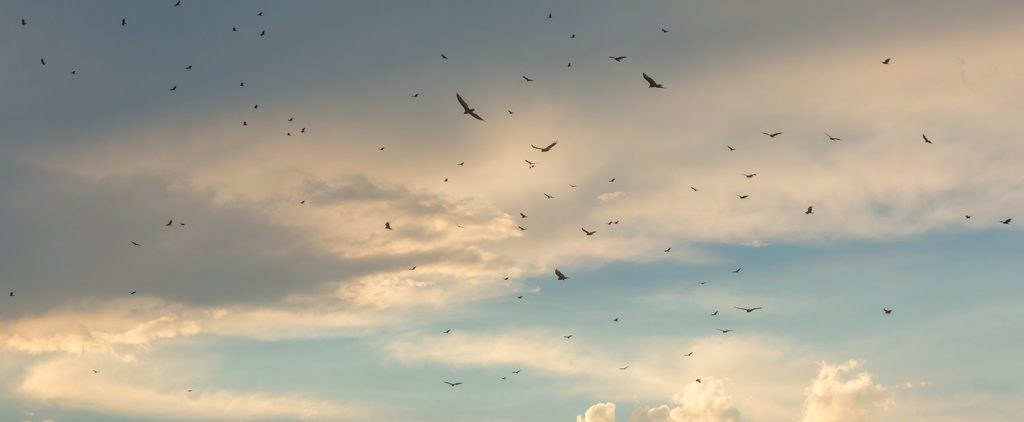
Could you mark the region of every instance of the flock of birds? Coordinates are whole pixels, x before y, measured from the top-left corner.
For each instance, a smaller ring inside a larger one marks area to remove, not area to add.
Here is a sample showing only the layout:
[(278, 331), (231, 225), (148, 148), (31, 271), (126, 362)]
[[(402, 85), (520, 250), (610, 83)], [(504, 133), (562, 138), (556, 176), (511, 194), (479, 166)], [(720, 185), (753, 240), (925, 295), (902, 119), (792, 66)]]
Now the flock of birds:
[[(456, 92), (454, 97), (461, 108), (463, 114), (482, 122), (486, 121), (479, 111), (471, 105), (461, 94)], [(649, 89), (667, 89), (664, 85), (645, 72), (640, 75)], [(541, 153), (549, 153), (559, 144), (556, 140), (545, 146), (529, 145)], [(764, 309), (760, 306), (744, 307), (740, 306), (732, 307), (747, 314)], [(558, 282), (571, 279), (564, 272), (556, 268), (553, 272)], [(766, 131), (761, 133), (772, 140), (784, 135), (782, 131)], [(620, 63), (627, 59), (626, 55), (608, 56), (615, 63)], [(596, 235), (598, 230), (589, 230), (585, 227), (580, 228), (587, 237)], [(814, 213), (814, 205), (807, 205), (803, 212), (806, 216)], [(926, 134), (922, 134), (923, 143), (933, 146), (934, 142)], [(825, 131), (828, 142), (843, 140)], [(463, 382), (442, 381), (452, 388), (463, 385)], [(743, 177), (750, 179), (756, 177), (759, 173), (740, 173)], [(385, 221), (384, 230), (395, 230), (390, 221)], [(143, 243), (131, 239), (130, 244), (134, 247), (142, 247)], [(723, 334), (732, 333), (733, 329), (715, 328)], [(885, 65), (892, 65), (892, 58), (886, 58), (880, 62)], [(1012, 218), (1007, 218), (998, 222), (1005, 225), (1011, 224)], [(892, 315), (893, 309), (883, 308), (883, 315)], [(748, 194), (736, 194), (740, 201), (749, 198)], [(22, 27), (29, 25), (27, 18), (23, 18), (19, 21)], [(127, 18), (120, 18), (120, 26), (128, 26)], [(524, 160), (531, 169), (538, 163), (529, 160)], [(608, 226), (620, 224), (618, 219), (606, 222)], [(168, 90), (173, 93), (178, 91), (178, 85), (172, 85)], [(175, 226), (175, 220), (169, 220), (164, 226), (168, 227)], [(533, 78), (523, 75), (522, 79), (526, 82), (534, 82)], [(258, 33), (260, 37), (267, 36), (267, 30), (261, 29)], [(562, 336), (567, 342), (573, 338), (573, 333)], [(681, 356), (691, 358), (695, 352), (691, 351)], [(625, 372), (631, 365), (625, 365), (617, 369)], [(46, 58), (40, 58), (40, 65), (47, 66)], [(306, 127), (301, 127), (297, 132), (303, 134), (307, 132)], [(179, 0), (174, 3), (173, 7), (180, 7), (183, 3)], [(550, 200), (556, 197), (545, 192), (544, 196)], [(739, 274), (743, 267), (730, 271), (734, 274)], [(452, 328), (441, 332), (446, 335), (453, 333)], [(527, 219), (526, 213), (518, 212), (521, 219)], [(183, 227), (187, 224), (178, 220), (177, 227)], [(442, 60), (450, 60), (443, 52), (440, 56)], [(726, 145), (728, 151), (735, 151), (734, 146)], [(516, 225), (520, 231), (528, 230), (521, 225)], [(230, 31), (238, 33), (238, 27), (233, 26)], [(190, 64), (183, 68), (189, 71), (194, 67)], [(78, 73), (76, 69), (71, 69), (70, 73), (74, 76)], [(662, 34), (667, 34), (669, 30), (661, 27)], [(616, 323), (620, 321), (619, 316), (610, 320)], [(698, 281), (697, 285), (706, 285), (707, 281)], [(523, 370), (515, 369), (511, 374), (518, 374)], [(248, 121), (242, 120), (242, 126), (249, 126)], [(709, 316), (717, 316), (720, 312), (716, 310)], [(420, 93), (414, 93), (410, 96), (417, 99)], [(699, 188), (691, 186), (691, 191), (698, 192)], [(15, 297), (15, 292), (10, 290), (9, 297)], [(100, 374), (100, 370), (92, 369), (93, 374)], [(384, 151), (386, 146), (379, 146), (378, 151)], [(305, 205), (308, 201), (302, 200), (298, 205)], [(259, 109), (259, 104), (254, 104), (252, 109)], [(663, 250), (668, 253), (673, 249), (669, 247)], [(617, 179), (613, 178), (607, 181), (612, 184)], [(524, 295), (517, 295), (516, 299), (523, 299)], [(547, 19), (553, 19), (553, 14), (548, 14)], [(245, 87), (245, 82), (240, 82), (239, 87)], [(459, 162), (457, 166), (464, 166), (465, 162)], [(971, 219), (972, 215), (965, 215), (965, 219)], [(700, 383), (702, 379), (696, 378), (694, 382)], [(134, 295), (138, 292), (133, 290), (128, 293)], [(263, 16), (263, 12), (257, 12), (257, 16)], [(509, 115), (514, 114), (512, 110), (507, 110)], [(412, 266), (409, 270), (415, 270), (417, 266)], [(573, 67), (570, 61), (566, 67)], [(294, 116), (287, 121), (294, 122)], [(577, 185), (569, 184), (573, 189)], [(569, 38), (576, 38), (574, 33)], [(502, 375), (501, 380), (508, 379)], [(290, 131), (285, 135), (292, 136)], [(191, 393), (192, 389), (186, 390)], [(464, 227), (456, 224), (460, 228)]]

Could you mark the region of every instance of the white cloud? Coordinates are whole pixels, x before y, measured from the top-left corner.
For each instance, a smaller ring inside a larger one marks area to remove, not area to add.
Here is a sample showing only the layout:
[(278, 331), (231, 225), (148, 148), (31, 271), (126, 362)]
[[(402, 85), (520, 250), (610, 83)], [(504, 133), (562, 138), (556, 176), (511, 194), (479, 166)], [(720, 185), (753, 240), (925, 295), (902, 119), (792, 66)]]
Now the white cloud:
[(633, 412), (629, 422), (735, 422), (739, 420), (741, 414), (734, 404), (732, 397), (726, 394), (723, 381), (715, 378), (703, 378), (700, 383), (696, 382), (689, 383), (684, 389), (673, 396), (673, 406), (663, 405), (653, 408), (640, 408)]
[(579, 415), (575, 418), (577, 422), (615, 422), (616, 418), (615, 411), (616, 407), (614, 403), (597, 403), (588, 408), (584, 415)]
[(603, 193), (597, 196), (597, 199), (602, 202), (608, 202), (613, 200), (618, 199), (626, 195), (626, 193), (621, 191), (617, 191), (613, 192), (609, 192)]
[(873, 382), (870, 374), (863, 372), (853, 374), (861, 362), (851, 360), (843, 364), (833, 365), (823, 362), (817, 378), (807, 389), (802, 421), (807, 422), (863, 422), (879, 410), (887, 409), (892, 401), (890, 392), (884, 387)]

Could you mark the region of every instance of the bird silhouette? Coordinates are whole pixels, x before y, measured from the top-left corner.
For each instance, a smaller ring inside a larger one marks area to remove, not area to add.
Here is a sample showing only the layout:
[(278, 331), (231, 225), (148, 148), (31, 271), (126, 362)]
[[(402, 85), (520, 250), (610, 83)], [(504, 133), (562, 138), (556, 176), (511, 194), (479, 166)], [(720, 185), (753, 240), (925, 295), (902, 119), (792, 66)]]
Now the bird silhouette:
[(742, 310), (746, 312), (746, 313), (750, 313), (757, 310), (762, 309), (762, 307), (758, 307), (748, 308), (738, 307), (734, 306), (735, 309)]
[(121, 26), (125, 26), (126, 24), (126, 18), (122, 18), (121, 22)]
[(171, 88), (170, 89), (171, 93), (172, 92), (176, 91), (177, 87), (176, 85)]
[(445, 60), (448, 60), (448, 58), (445, 54), (441, 53), (443, 54), (440, 54), (441, 58)]
[(740, 199), (745, 199), (749, 197), (749, 195), (735, 195)]
[(303, 200), (298, 203), (301, 205), (302, 205), (306, 204), (307, 200)]
[(699, 189), (692, 186), (690, 186), (690, 189), (695, 192), (699, 191)]
[(587, 236), (591, 236), (595, 234), (596, 233), (596, 229), (595, 231), (589, 231), (584, 228), (581, 228), (581, 229)]
[(629, 365), (626, 365), (626, 366), (618, 368), (620, 370), (624, 370), (628, 369)]
[(527, 218), (527, 215), (523, 214), (525, 213), (520, 212), (519, 214), (521, 218)]
[(460, 162), (456, 165), (459, 166), (464, 166), (465, 162)]
[(886, 65), (890, 64), (891, 60), (891, 58), (885, 58), (885, 59), (881, 61), (881, 63)]
[(922, 137), (925, 143), (928, 144), (933, 144), (933, 142), (924, 134), (922, 134)]
[(784, 132), (776, 132), (770, 133), (766, 132), (762, 132), (762, 134), (763, 134), (770, 137), (770, 138), (774, 138), (782, 134)]
[(735, 330), (729, 329), (717, 329), (716, 327), (716, 331), (717, 330), (724, 334), (734, 331)]
[(524, 231), (527, 230), (527, 229), (521, 226), (518, 226), (517, 224), (517, 226), (520, 231)]
[(971, 219), (971, 215), (965, 215), (965, 217), (964, 215), (965, 219)]
[(553, 147), (557, 145), (559, 143), (556, 141), (545, 147), (539, 147), (532, 144), (531, 145), (532, 148), (539, 150), (542, 152), (546, 152), (550, 151)]
[(527, 82), (531, 82), (534, 80), (530, 78), (526, 77), (528, 76), (525, 76), (525, 75), (521, 77)]
[(696, 378), (695, 381), (697, 383), (701, 383), (701, 379), (700, 378)]
[(825, 134), (831, 142), (832, 141), (837, 141), (841, 140), (841, 138), (835, 137), (826, 132), (825, 133)]
[(664, 250), (665, 254), (666, 253), (670, 252), (672, 248), (670, 247)]
[(386, 222), (385, 225), (385, 229), (389, 230), (393, 230), (390, 224), (390, 222)]
[(664, 29), (666, 28), (661, 28), (662, 33), (667, 33), (670, 31), (666, 29)]
[(521, 369), (519, 369), (511, 372), (514, 374), (519, 374), (521, 371)]
[(411, 271), (415, 270), (417, 267), (418, 266), (413, 266), (411, 267), (407, 270)]
[(444, 381), (444, 383), (449, 385), (452, 387), (454, 387), (462, 384), (462, 382), (453, 382), (455, 383)]
[(266, 32), (266, 30), (261, 30), (260, 34), (258, 35), (261, 36), (265, 36)]
[(450, 329), (448, 329), (442, 332), (444, 334), (449, 334), (452, 330)]
[(129, 293), (130, 295), (134, 295), (138, 292), (136, 291), (132, 290), (134, 291), (130, 291)]
[(731, 272), (735, 273), (739, 273), (741, 271), (742, 267), (738, 268), (735, 270)]
[(1007, 225), (1012, 221), (1012, 218), (1008, 218), (999, 222), (1002, 224)]
[(756, 174), (758, 173), (755, 173), (751, 174), (740, 174), (747, 178), (752, 178), (758, 175)]
[(808, 215), (812, 214), (813, 212), (813, 206), (808, 206), (805, 212), (804, 213)]
[(546, 198), (551, 199), (555, 198), (555, 197), (546, 193), (544, 193), (545, 197), (548, 197)]
[(41, 65), (45, 66), (46, 64), (46, 62), (44, 58), (42, 58), (40, 59)]
[(649, 88), (663, 88), (665, 87), (661, 84), (657, 83), (653, 78), (649, 76), (645, 73), (641, 74), (645, 80), (649, 83)]
[(142, 246), (141, 244), (134, 241), (130, 241), (132, 245), (137, 246)]
[(169, 220), (165, 225), (166, 226), (171, 226), (173, 224), (173, 220)]
[(617, 317), (612, 320), (614, 322), (619, 322), (619, 317)]
[(181, 5), (181, 1), (179, 0), (174, 4), (174, 7), (179, 7)]
[(468, 114), (473, 117), (481, 121), (485, 120), (479, 116), (475, 111), (475, 109), (469, 107), (466, 101), (462, 98), (460, 94), (457, 93), (457, 99), (464, 111), (464, 114)]
[(23, 26), (27, 25), (26, 19), (21, 19), (21, 25)]
[(577, 186), (578, 185), (571, 184), (567, 184), (572, 188), (576, 188)]
[(536, 163), (528, 160), (524, 160), (529, 166), (529, 168), (533, 168), (534, 167)]
[(720, 311), (716, 310), (711, 314), (709, 315), (711, 316), (717, 316), (719, 312)]
[(690, 352), (683, 355), (683, 356), (688, 357), (692, 356), (693, 352), (692, 351)]
[(617, 62), (621, 62), (622, 60), (627, 58), (627, 56), (607, 56), (611, 59), (612, 59)]
[(728, 145), (727, 146), (728, 150), (731, 151), (735, 151), (735, 148)]
[(191, 70), (193, 66), (191, 65), (189, 65), (184, 68), (187, 70)]
[(616, 178), (613, 178), (608, 181), (610, 183), (611, 183), (615, 182)]
[(101, 373), (99, 372), (101, 371), (93, 369), (92, 371), (91, 369), (92, 373), (97, 374)]
[(883, 308), (884, 314), (890, 314), (894, 311), (891, 309), (889, 309)]
[(705, 285), (708, 283), (705, 281), (698, 281), (697, 284), (700, 285)]
[(566, 280), (570, 277), (565, 276), (559, 269), (555, 269), (554, 272), (557, 277), (557, 280)]
[(420, 93), (415, 93), (410, 97), (414, 98), (418, 98), (419, 94)]
[(570, 334), (571, 335), (566, 335), (562, 337), (566, 339), (567, 339), (567, 340), (572, 338), (574, 336)]

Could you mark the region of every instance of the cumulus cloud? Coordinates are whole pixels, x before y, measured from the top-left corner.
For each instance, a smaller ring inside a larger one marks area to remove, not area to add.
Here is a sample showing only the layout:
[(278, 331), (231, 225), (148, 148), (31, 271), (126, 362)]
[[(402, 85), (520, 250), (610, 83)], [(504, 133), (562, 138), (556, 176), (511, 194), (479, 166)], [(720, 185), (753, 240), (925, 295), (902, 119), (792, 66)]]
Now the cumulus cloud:
[(582, 415), (578, 415), (576, 418), (576, 422), (615, 422), (616, 418), (615, 412), (616, 404), (608, 402), (610, 403), (598, 403), (593, 405)]
[(634, 411), (629, 422), (737, 422), (740, 418), (740, 413), (734, 404), (731, 396), (726, 394), (723, 381), (715, 378), (703, 378), (700, 383), (694, 382), (687, 385), (684, 389), (673, 396), (673, 406), (663, 405), (649, 409), (642, 408)]
[(874, 382), (870, 374), (865, 372), (853, 373), (862, 364), (858, 361), (852, 360), (836, 365), (822, 362), (818, 376), (807, 389), (802, 422), (863, 422), (878, 411), (886, 409), (892, 404), (891, 394), (885, 387)]

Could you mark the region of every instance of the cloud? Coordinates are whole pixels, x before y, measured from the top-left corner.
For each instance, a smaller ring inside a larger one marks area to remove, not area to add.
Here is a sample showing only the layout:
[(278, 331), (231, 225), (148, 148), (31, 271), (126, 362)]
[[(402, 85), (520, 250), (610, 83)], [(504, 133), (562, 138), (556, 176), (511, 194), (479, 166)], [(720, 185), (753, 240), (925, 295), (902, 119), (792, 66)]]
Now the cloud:
[(608, 202), (622, 197), (626, 195), (626, 193), (621, 191), (611, 192), (603, 193), (597, 196), (597, 199), (602, 202)]
[(576, 418), (576, 422), (615, 422), (616, 418), (615, 411), (616, 407), (614, 403), (597, 403), (588, 408), (584, 415), (578, 415)]
[(802, 420), (804, 422), (866, 422), (870, 416), (878, 411), (887, 409), (892, 403), (891, 394), (886, 388), (873, 382), (870, 374), (863, 372), (852, 374), (861, 365), (859, 361), (852, 360), (834, 366), (823, 361), (817, 379), (807, 388)]

